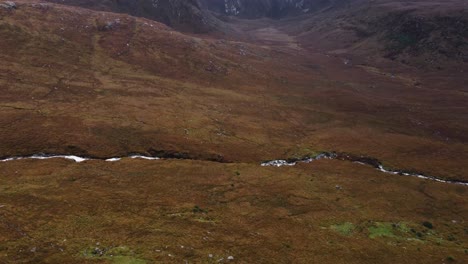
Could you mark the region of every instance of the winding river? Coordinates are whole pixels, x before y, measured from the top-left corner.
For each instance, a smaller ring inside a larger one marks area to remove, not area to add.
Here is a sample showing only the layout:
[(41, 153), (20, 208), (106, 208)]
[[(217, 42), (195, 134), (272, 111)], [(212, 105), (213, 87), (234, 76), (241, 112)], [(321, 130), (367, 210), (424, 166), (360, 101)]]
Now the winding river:
[[(300, 163), (310, 163), (317, 160), (330, 159), (348, 161), (355, 163), (372, 167), (384, 173), (396, 175), (415, 177), (426, 180), (436, 181), (441, 183), (454, 184), (468, 186), (468, 182), (464, 181), (448, 180), (436, 177), (408, 171), (385, 168), (381, 162), (373, 158), (353, 155), (344, 153), (326, 152), (313, 156), (299, 159), (277, 160), (273, 160), (262, 162), (260, 165), (264, 167), (273, 167), (294, 166)], [(34, 159), (38, 160), (57, 159), (64, 159), (71, 160), (77, 163), (79, 163), (91, 160), (99, 160), (109, 162), (118, 162), (125, 158), (151, 160), (172, 159), (170, 158), (165, 158), (136, 154), (123, 157), (99, 158), (94, 158), (71, 155), (36, 154), (28, 156), (17, 156), (0, 159), (0, 162), (8, 162), (12, 161)]]

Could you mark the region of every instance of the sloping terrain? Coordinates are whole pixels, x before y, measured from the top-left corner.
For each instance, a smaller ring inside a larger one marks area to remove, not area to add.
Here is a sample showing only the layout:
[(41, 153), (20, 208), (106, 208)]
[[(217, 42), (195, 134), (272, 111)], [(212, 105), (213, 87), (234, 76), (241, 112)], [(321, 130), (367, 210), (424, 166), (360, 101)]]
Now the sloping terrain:
[(325, 263), (462, 263), (466, 256), (466, 187), (427, 182), (412, 178), (389, 176), (347, 163), (325, 161), (308, 166), (285, 168), (265, 168), (252, 164), (224, 164), (195, 161), (142, 161), (129, 159), (118, 163), (92, 162), (77, 164), (61, 160), (39, 161), (19, 161), (1, 164), (0, 260), (7, 262), (92, 263), (306, 263), (314, 262)]
[(297, 36), (303, 47), (315, 49), (320, 48), (334, 54), (345, 55), (360, 63), (369, 64), (384, 58), (415, 67), (436, 69), (457, 68), (459, 63), (467, 64), (468, 58), (468, 8), (464, 0), (437, 1), (355, 0), (255, 0), (243, 1), (219, 0), (177, 1), (157, 0), (125, 1), (49, 0), (57, 3), (77, 6), (100, 10), (124, 13), (156, 20), (176, 29), (188, 32), (220, 34), (243, 39), (241, 34), (226, 16), (255, 19), (264, 18), (281, 19), (277, 24), (288, 34)]
[(248, 162), (310, 154), (315, 151), (338, 151), (375, 157), (395, 167), (427, 172), (437, 175), (463, 178), (466, 132), (465, 97), (460, 97), (458, 91), (441, 91), (415, 86), (418, 76), (393, 76), (370, 73), (365, 68), (346, 65), (341, 59), (303, 52), (291, 46), (291, 41), (260, 47), (251, 44), (185, 36), (155, 22), (132, 17), (56, 5), (20, 4), (17, 10), (3, 12), (3, 19), (0, 25), (2, 37), (2, 80), (3, 143), (0, 147), (2, 156), (25, 155), (41, 152), (79, 154), (105, 157), (137, 152), (143, 153), (163, 151), (181, 152), (194, 157)]
[(217, 19), (207, 10), (201, 7), (200, 1), (196, 0), (140, 0), (136, 1), (130, 0), (122, 0), (118, 1), (104, 0), (99, 1), (91, 0), (46, 0), (51, 2), (82, 7), (97, 10), (124, 13), (139, 17), (143, 17), (161, 22), (179, 30), (200, 33), (214, 31), (222, 32), (230, 30), (226, 25), (223, 25), (221, 21)]
[[(276, 20), (266, 18), (251, 20), (229, 18), (229, 27), (243, 35), (221, 39), (218, 34), (190, 35), (150, 19), (131, 16), (125, 11), (103, 8), (105, 12), (54, 3), (19, 0), (14, 8), (0, 6), (0, 186), (0, 260), (4, 262), (121, 263), (189, 262), (292, 263), (419, 263), (462, 262), (467, 251), (466, 228), (466, 186), (385, 173), (356, 160), (380, 161), (387, 168), (424, 174), (443, 179), (467, 181), (468, 103), (465, 84), (466, 77), (453, 69), (464, 70), (464, 62), (456, 57), (446, 56), (443, 69), (422, 69), (400, 61), (411, 48), (389, 57), (382, 50), (366, 64), (357, 60), (366, 49), (353, 48), (328, 45), (336, 31), (313, 42), (313, 37), (327, 21), (305, 30), (315, 19), (309, 14)], [(326, 159), (277, 168), (260, 166), (262, 161), (277, 159), (298, 159), (323, 153), (343, 153), (356, 158), (354, 162)], [(61, 159), (38, 160), (13, 158), (36, 154), (73, 155), (94, 158), (80, 163)], [(157, 161), (131, 158), (133, 154), (164, 158)], [(379, 41), (384, 31), (361, 41)], [(316, 14), (339, 14), (341, 7)], [(117, 162), (105, 159), (126, 156)], [(300, 20), (302, 28), (292, 26)]]
[(307, 17), (293, 18), (289, 21), (284, 22), (284, 29), (290, 33), (298, 36), (305, 47), (320, 48), (332, 53), (350, 57), (361, 63), (372, 63), (379, 60), (383, 57), (413, 67), (442, 70), (447, 68), (459, 70), (460, 66), (466, 71), (468, 59), (468, 8), (465, 1), (456, 0), (446, 1), (406, 1), (384, 0), (378, 1), (356, 0), (340, 4), (312, 14)]
[(277, 19), (289, 16), (293, 16), (303, 14), (312, 13), (335, 6), (336, 6), (347, 1), (345, 0), (201, 0), (209, 10), (211, 10), (221, 14), (232, 16), (247, 18), (256, 18), (267, 17)]

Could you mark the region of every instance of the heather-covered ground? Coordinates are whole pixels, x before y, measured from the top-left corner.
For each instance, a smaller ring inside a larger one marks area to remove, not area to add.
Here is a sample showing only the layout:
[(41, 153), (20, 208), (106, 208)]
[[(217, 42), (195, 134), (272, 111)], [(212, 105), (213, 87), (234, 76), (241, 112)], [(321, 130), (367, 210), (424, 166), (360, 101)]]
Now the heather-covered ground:
[(0, 161), (0, 260), (4, 262), (62, 262), (145, 263), (164, 262), (215, 263), (219, 260), (246, 263), (436, 263), (463, 262), (467, 253), (467, 187), (384, 173), (367, 166), (340, 160), (323, 160), (291, 167), (261, 167), (264, 160), (295, 158), (335, 151), (377, 159), (389, 168), (419, 172), (440, 178), (467, 181), (468, 103), (462, 74), (465, 64), (454, 61), (444, 62), (444, 69), (418, 68), (382, 56), (372, 64), (354, 60), (360, 53), (351, 48), (342, 53), (323, 49), (323, 41), (313, 47), (310, 36), (300, 35), (282, 24), (264, 19), (250, 20), (232, 19), (230, 26), (245, 34), (225, 40), (216, 35), (185, 35), (155, 21), (130, 16), (26, 0), (17, 2), (17, 9), (0, 8), (0, 158), (37, 154), (75, 155), (100, 159), (138, 154), (171, 158), (159, 160), (124, 159), (118, 162), (92, 160), (79, 163), (63, 159)]

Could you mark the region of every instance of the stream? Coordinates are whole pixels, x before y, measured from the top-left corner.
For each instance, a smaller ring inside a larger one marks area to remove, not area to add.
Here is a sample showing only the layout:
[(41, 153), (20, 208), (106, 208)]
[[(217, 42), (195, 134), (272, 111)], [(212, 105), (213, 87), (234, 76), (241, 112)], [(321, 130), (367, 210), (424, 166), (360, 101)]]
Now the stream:
[(314, 161), (326, 159), (332, 159), (337, 160), (348, 161), (359, 164), (372, 167), (384, 173), (396, 175), (415, 177), (422, 179), (434, 181), (442, 183), (454, 184), (468, 186), (468, 182), (463, 181), (451, 180), (447, 180), (439, 178), (432, 176), (425, 175), (421, 173), (385, 168), (382, 163), (378, 160), (374, 158), (360, 156), (356, 156), (344, 153), (326, 152), (312, 157), (307, 157), (300, 159), (278, 160), (265, 161), (260, 165), (266, 167), (270, 166), (277, 167), (290, 166), (294, 166), (300, 163), (310, 163)]
[(109, 162), (116, 162), (121, 160), (124, 158), (138, 159), (153, 160), (159, 160), (162, 158), (140, 155), (131, 155), (124, 157), (114, 157), (105, 159), (95, 158), (91, 158), (83, 157), (72, 155), (60, 155), (38, 154), (33, 154), (35, 155), (27, 156), (19, 156), (11, 157), (3, 159), (0, 159), (0, 162), (4, 162), (20, 160), (35, 159), (39, 160), (56, 159), (65, 159), (74, 161), (78, 163), (79, 163), (90, 160), (103, 160)]
[[(370, 166), (384, 173), (396, 175), (415, 177), (426, 180), (436, 181), (441, 183), (454, 184), (468, 186), (468, 182), (464, 181), (451, 180), (447, 180), (440, 178), (419, 173), (402, 170), (391, 169), (384, 167), (380, 161), (374, 158), (353, 155), (344, 153), (326, 152), (311, 157), (307, 157), (299, 159), (277, 160), (273, 160), (262, 162), (260, 165), (264, 167), (272, 167), (295, 166), (301, 163), (310, 163), (314, 161), (328, 159), (347, 161), (367, 166)], [(38, 160), (57, 159), (64, 159), (71, 160), (77, 163), (79, 163), (91, 160), (99, 160), (109, 162), (118, 162), (125, 158), (151, 160), (172, 159), (174, 158), (165, 158), (136, 154), (123, 157), (99, 158), (94, 158), (71, 155), (34, 154), (29, 156), (17, 156), (0, 159), (0, 162), (8, 162), (12, 161), (34, 159)]]

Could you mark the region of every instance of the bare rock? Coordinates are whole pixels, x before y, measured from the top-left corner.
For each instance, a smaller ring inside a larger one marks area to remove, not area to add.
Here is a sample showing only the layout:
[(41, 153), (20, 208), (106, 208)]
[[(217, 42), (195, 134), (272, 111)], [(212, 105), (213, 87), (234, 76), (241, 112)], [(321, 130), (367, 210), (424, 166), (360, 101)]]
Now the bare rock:
[(17, 6), (15, 2), (11, 1), (4, 1), (4, 2), (0, 4), (0, 7), (10, 10), (15, 9), (17, 9)]

